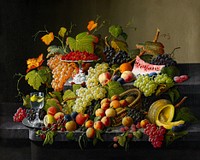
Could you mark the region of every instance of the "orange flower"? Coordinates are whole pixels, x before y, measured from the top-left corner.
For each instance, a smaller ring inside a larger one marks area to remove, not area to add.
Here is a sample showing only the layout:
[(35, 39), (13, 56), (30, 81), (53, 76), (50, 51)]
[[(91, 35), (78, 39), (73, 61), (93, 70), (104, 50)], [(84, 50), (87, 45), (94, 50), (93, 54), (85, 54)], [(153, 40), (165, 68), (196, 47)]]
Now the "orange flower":
[(42, 41), (47, 45), (48, 45), (54, 40), (54, 36), (53, 32), (49, 32), (51, 33), (45, 35), (42, 37), (41, 38)]
[(26, 72), (30, 72), (29, 71), (38, 67), (41, 66), (44, 60), (43, 59), (43, 54), (40, 54), (38, 58), (31, 58), (27, 60), (27, 68)]
[(90, 32), (91, 31), (97, 27), (97, 23), (96, 23), (92, 20), (90, 21), (89, 22), (87, 28)]

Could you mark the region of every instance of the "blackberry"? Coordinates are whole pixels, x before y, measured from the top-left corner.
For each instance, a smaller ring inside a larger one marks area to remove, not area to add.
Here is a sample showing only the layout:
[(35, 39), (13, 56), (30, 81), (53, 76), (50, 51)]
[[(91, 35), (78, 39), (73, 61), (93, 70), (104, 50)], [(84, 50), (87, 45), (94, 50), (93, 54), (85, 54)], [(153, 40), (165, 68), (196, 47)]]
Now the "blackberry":
[(43, 109), (40, 109), (39, 114), (39, 119), (42, 120), (43, 120), (44, 116), (48, 113)]
[(145, 112), (143, 110), (139, 109), (132, 108), (134, 109), (130, 109), (127, 114), (128, 116), (132, 117), (134, 125), (135, 124), (136, 124), (145, 118)]
[(177, 62), (172, 58), (171, 54), (163, 54), (159, 55), (155, 58), (152, 59), (150, 63), (156, 65), (165, 65), (167, 67), (172, 66), (176, 66), (177, 64)]

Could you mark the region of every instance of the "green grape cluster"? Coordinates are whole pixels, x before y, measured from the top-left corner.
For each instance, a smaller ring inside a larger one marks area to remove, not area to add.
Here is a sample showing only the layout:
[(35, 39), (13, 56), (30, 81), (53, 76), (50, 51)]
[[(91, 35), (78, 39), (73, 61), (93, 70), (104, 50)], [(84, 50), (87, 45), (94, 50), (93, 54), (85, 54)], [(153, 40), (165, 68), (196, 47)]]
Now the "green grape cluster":
[(154, 81), (158, 84), (166, 84), (169, 89), (171, 87), (174, 86), (174, 82), (173, 79), (166, 74), (158, 74), (154, 79)]
[(151, 77), (147, 74), (145, 75), (139, 75), (136, 80), (135, 80), (133, 85), (138, 88), (139, 88), (140, 91), (143, 92), (144, 96), (149, 97), (147, 96), (151, 96), (154, 92), (155, 93), (158, 86), (158, 85), (163, 84), (165, 84), (167, 87), (168, 88), (172, 87), (174, 84), (173, 79), (171, 78), (166, 74), (159, 74), (156, 76)]
[(149, 77), (148, 75), (139, 75), (135, 81), (133, 85), (138, 88), (139, 88), (140, 91), (144, 93), (143, 94), (147, 97), (150, 96), (156, 91), (158, 84), (154, 82), (156, 81), (153, 80), (153, 77)]
[(82, 87), (76, 90), (76, 94), (78, 98), (75, 100), (75, 104), (72, 109), (77, 112), (80, 113), (80, 112), (84, 113), (86, 111), (87, 107), (91, 105), (93, 100), (97, 100), (102, 99), (105, 97), (107, 92), (105, 88), (100, 85), (99, 84), (98, 78), (100, 74), (105, 72), (107, 71), (109, 66), (108, 65), (107, 63), (104, 63), (100, 64), (96, 64), (96, 66), (94, 68), (90, 67), (88, 71), (88, 75), (86, 77), (86, 88)]

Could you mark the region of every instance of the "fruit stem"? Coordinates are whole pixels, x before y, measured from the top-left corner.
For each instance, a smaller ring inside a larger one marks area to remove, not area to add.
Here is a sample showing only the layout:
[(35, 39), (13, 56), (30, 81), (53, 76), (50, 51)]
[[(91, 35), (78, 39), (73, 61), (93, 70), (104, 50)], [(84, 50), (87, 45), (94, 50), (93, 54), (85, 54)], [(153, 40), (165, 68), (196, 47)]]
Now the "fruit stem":
[(189, 97), (186, 96), (184, 97), (179, 101), (181, 102), (178, 102), (175, 106), (175, 108), (178, 108), (181, 104), (185, 102), (185, 100)]
[(157, 29), (153, 42), (157, 42), (160, 32), (160, 31), (157, 27)]

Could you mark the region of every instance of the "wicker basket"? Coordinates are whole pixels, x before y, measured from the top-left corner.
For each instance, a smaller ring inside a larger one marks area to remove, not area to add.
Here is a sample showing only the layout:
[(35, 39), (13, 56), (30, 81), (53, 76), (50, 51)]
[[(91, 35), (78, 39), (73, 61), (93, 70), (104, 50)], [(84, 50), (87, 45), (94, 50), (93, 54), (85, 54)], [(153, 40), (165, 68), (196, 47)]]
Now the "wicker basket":
[[(122, 119), (122, 118), (126, 116), (128, 112), (128, 108), (140, 108), (142, 105), (141, 97), (141, 93), (139, 89), (135, 88), (133, 88), (128, 90), (127, 90), (119, 95), (119, 96), (121, 99), (126, 96), (131, 95), (135, 97), (135, 100), (127, 106), (127, 108), (120, 109), (120, 111), (117, 111), (117, 115), (114, 117), (113, 122), (113, 124), (112, 122), (113, 126), (117, 126), (121, 125)], [(117, 108), (116, 110), (118, 110)]]

